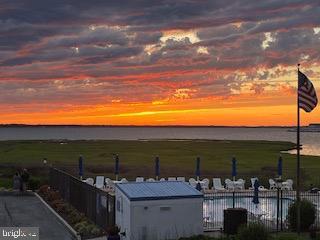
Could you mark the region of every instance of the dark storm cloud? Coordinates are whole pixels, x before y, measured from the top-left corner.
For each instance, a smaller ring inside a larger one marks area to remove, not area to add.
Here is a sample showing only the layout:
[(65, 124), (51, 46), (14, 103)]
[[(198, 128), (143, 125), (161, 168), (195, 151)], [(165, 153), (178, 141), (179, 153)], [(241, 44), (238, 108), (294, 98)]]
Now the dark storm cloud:
[[(101, 101), (106, 94), (112, 97), (120, 96), (128, 100), (150, 100), (159, 93), (165, 95), (177, 88), (191, 87), (199, 91), (193, 96), (231, 95), (231, 88), (240, 87), (242, 82), (257, 79), (264, 81), (273, 76), (266, 68), (293, 65), (303, 57), (308, 63), (319, 63), (319, 35), (315, 34), (313, 28), (320, 26), (320, 2), (313, 0), (273, 0), (265, 1), (247, 0), (203, 1), (189, 0), (183, 1), (161, 0), (157, 1), (143, 0), (136, 1), (130, 0), (119, 1), (87, 0), (3, 0), (0, 4), (0, 64), (1, 70), (0, 83), (6, 81), (7, 85), (0, 84), (0, 90), (7, 93), (1, 97), (0, 102), (21, 102), (26, 99), (34, 102), (39, 98), (49, 102), (58, 99), (73, 101), (77, 98), (86, 99), (90, 102)], [(162, 38), (167, 34), (178, 30), (192, 31), (197, 39), (193, 39), (190, 35), (177, 38)], [(257, 93), (262, 93), (264, 85), (258, 84), (251, 88)], [(257, 69), (261, 68), (262, 73), (252, 73), (252, 68)], [(244, 76), (239, 77), (237, 71), (243, 71)], [(216, 76), (206, 75), (214, 70)], [(267, 39), (265, 33), (270, 33), (271, 39)], [(62, 83), (49, 84), (56, 80)], [(88, 77), (91, 81), (84, 83)], [(266, 40), (266, 46), (262, 46)]]

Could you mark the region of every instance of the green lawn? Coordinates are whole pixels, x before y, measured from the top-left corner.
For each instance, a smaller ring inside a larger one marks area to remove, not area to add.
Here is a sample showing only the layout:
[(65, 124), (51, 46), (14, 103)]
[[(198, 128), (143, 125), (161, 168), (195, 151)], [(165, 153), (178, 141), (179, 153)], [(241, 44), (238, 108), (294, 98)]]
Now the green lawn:
[[(281, 151), (293, 148), (294, 144), (287, 142), (249, 141), (220, 141), (198, 140), (174, 141), (97, 141), (67, 141), (62, 143), (57, 141), (0, 141), (0, 178), (10, 178), (17, 167), (28, 167), (34, 175), (42, 175), (42, 158), (47, 158), (49, 163), (59, 167), (63, 167), (76, 174), (78, 157), (81, 153), (85, 159), (85, 175), (89, 176), (98, 174), (113, 175), (113, 153), (119, 154), (120, 160), (120, 177), (132, 178), (138, 175), (153, 177), (154, 173), (154, 156), (160, 156), (161, 176), (176, 176), (181, 175), (189, 177), (194, 175), (195, 161), (196, 156), (201, 156), (201, 171), (202, 175), (210, 178), (215, 176), (230, 177), (232, 156), (236, 156), (238, 163), (238, 176), (248, 179), (252, 176), (259, 176), (266, 185), (267, 178), (276, 176), (277, 161)], [(320, 187), (318, 174), (320, 169), (320, 157), (302, 156), (302, 169), (305, 187), (312, 183)], [(282, 154), (284, 161), (284, 177), (294, 178), (295, 172), (296, 156), (288, 154)]]

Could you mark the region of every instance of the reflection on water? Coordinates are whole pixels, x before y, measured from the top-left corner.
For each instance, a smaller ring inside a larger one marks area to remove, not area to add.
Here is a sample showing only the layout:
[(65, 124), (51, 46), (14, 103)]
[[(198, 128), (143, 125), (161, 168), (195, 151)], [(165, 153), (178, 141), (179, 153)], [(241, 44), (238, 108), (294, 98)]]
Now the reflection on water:
[[(316, 156), (320, 156), (320, 154), (319, 145), (311, 144), (305, 144), (307, 145), (303, 145), (303, 149), (301, 151), (300, 149), (300, 154), (303, 155), (309, 155)], [(294, 150), (286, 151), (291, 154), (295, 154), (297, 153), (296, 149), (292, 149)]]
[[(275, 221), (277, 216), (277, 198), (273, 197), (265, 197), (259, 198), (259, 205), (252, 203), (252, 197), (235, 197), (235, 208), (244, 208), (248, 210), (248, 214), (256, 217), (260, 219), (264, 219), (272, 221)], [(204, 219), (208, 222), (218, 223), (218, 224), (223, 222), (223, 211), (228, 208), (232, 208), (233, 204), (233, 200), (232, 197), (223, 197), (219, 198), (214, 198), (209, 200), (205, 200), (203, 206)], [(288, 208), (292, 201), (291, 199), (285, 198), (282, 201), (282, 218), (285, 219), (288, 213)], [(279, 212), (280, 217), (281, 212)]]
[[(236, 127), (232, 128), (224, 127), (0, 127), (0, 140), (46, 140), (57, 139), (80, 140), (96, 140), (100, 139), (111, 140), (126, 140), (149, 139), (204, 139), (227, 140), (256, 140), (279, 141), (283, 141), (296, 142), (296, 132), (288, 131), (291, 128), (246, 128)], [(301, 132), (301, 143), (303, 147), (301, 154), (310, 155), (320, 155), (320, 132)]]

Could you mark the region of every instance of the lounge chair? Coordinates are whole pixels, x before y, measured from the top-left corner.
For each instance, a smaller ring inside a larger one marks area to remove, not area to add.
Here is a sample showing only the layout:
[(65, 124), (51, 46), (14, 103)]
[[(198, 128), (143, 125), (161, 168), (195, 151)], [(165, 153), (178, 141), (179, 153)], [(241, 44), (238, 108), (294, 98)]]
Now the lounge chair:
[(277, 189), (276, 185), (276, 181), (275, 183), (274, 179), (269, 179), (269, 186), (270, 184), (269, 189), (272, 190), (276, 190)]
[(201, 188), (204, 190), (205, 190), (209, 189), (209, 185), (210, 181), (208, 178), (204, 178), (200, 183), (201, 184)]
[(293, 180), (292, 179), (288, 179), (282, 183), (282, 188), (280, 189), (285, 190), (293, 190)]
[(94, 185), (96, 188), (103, 189), (104, 187), (104, 176), (97, 176), (96, 179), (96, 181)]
[(234, 184), (234, 182), (233, 181), (229, 179), (225, 179), (226, 188), (229, 190), (234, 190), (235, 189)]
[(93, 186), (94, 184), (94, 179), (92, 178), (88, 178), (85, 180), (83, 181), (88, 184)]
[(119, 181), (122, 183), (127, 183), (129, 181), (125, 178), (123, 178)]
[(145, 181), (148, 182), (155, 182), (155, 179), (151, 178), (149, 178)]
[(240, 190), (244, 190), (245, 188), (245, 180), (243, 179), (238, 179), (235, 183), (235, 188)]
[(105, 186), (107, 190), (113, 190), (114, 189), (114, 185), (113, 181), (109, 178), (105, 178)]
[(114, 181), (109, 178), (106, 178), (105, 181), (106, 189), (110, 191), (115, 191), (115, 182), (119, 183), (121, 181)]
[(194, 178), (190, 178), (189, 181), (189, 183), (192, 187), (196, 188), (197, 184), (197, 182)]
[(221, 191), (225, 190), (225, 187), (222, 185), (221, 180), (220, 178), (214, 178), (212, 179), (213, 185), (212, 189), (215, 190)]
[(142, 177), (137, 177), (136, 180), (136, 182), (144, 182), (144, 178)]
[(177, 177), (177, 181), (184, 182), (185, 182), (185, 177)]
[(177, 181), (176, 177), (168, 177), (168, 181)]
[(162, 178), (158, 181), (166, 181), (166, 179), (164, 178)]

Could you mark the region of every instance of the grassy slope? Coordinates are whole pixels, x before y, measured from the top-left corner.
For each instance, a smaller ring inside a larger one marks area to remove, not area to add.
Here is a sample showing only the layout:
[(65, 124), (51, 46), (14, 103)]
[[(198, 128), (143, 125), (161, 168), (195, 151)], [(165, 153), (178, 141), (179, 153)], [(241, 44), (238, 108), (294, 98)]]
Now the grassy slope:
[[(0, 142), (0, 164), (12, 164), (18, 166), (42, 165), (42, 160), (45, 156), (51, 164), (58, 165), (65, 165), (76, 164), (79, 154), (84, 155), (87, 175), (102, 173), (107, 174), (112, 174), (113, 170), (113, 166), (112, 153), (119, 153), (122, 176), (131, 177), (138, 175), (149, 176), (153, 176), (154, 162), (154, 156), (160, 155), (161, 171), (162, 175), (181, 175), (190, 176), (194, 175), (195, 159), (198, 155), (202, 158), (201, 167), (203, 175), (212, 177), (217, 175), (228, 177), (230, 173), (231, 158), (234, 154), (238, 160), (238, 172), (240, 177), (246, 177), (257, 175), (266, 179), (277, 173), (276, 172), (277, 161), (280, 151), (294, 147), (293, 143), (281, 142), (253, 141), (199, 141), (191, 140), (189, 141), (70, 141), (63, 144), (53, 141), (8, 141)], [(302, 156), (302, 165), (306, 186), (311, 182), (318, 184), (320, 183), (317, 176), (320, 168), (320, 157)], [(295, 156), (287, 154), (283, 154), (284, 162), (284, 173), (289, 177), (294, 178), (295, 166)]]

